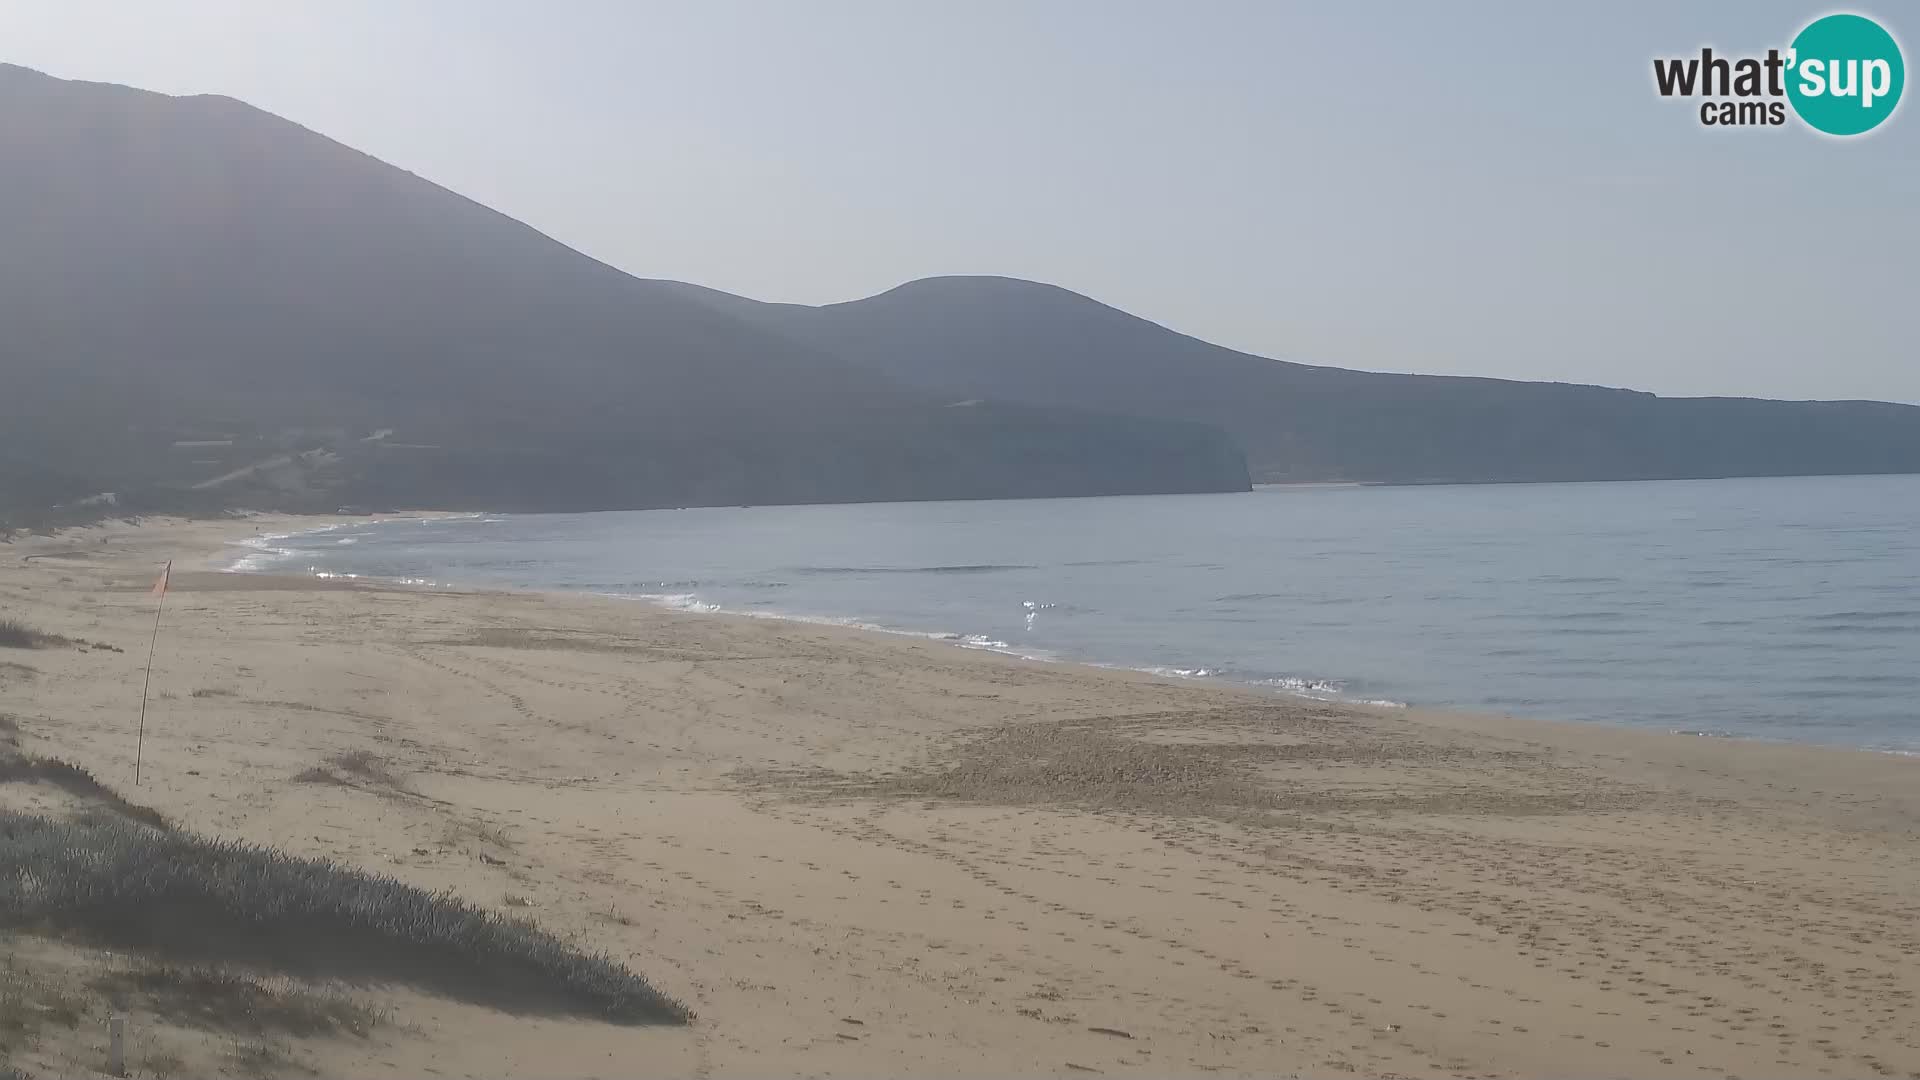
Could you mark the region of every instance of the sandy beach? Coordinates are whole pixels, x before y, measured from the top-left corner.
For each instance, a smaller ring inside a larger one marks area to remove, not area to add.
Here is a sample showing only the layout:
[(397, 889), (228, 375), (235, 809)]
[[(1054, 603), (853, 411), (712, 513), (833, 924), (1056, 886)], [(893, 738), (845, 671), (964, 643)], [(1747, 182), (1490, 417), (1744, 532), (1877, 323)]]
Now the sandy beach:
[[(1090, 667), (1040, 663), (904, 637), (789, 622), (666, 612), (635, 601), (531, 593), (446, 591), (219, 572), (236, 539), (318, 522), (258, 518), (104, 526), (0, 546), (0, 613), (86, 645), (0, 651), (0, 706), (28, 751), (81, 765), (117, 791), (195, 831), (340, 860), (509, 911), (622, 960), (698, 1014), (689, 1027), (636, 1027), (494, 1011), (389, 986), (355, 988), (384, 1018), (366, 1033), (294, 1041), (286, 1070), (332, 1076), (1214, 1076), (1920, 1076), (1920, 759), (1481, 716), (1343, 706)], [(228, 1038), (135, 1017), (133, 1052), (233, 1072)], [(46, 1037), (21, 1059), (37, 1075), (96, 1065), (105, 1033), (91, 1021)], [(136, 719), (153, 609), (147, 588), (166, 559), (176, 563), (153, 669), (141, 784), (134, 785)], [(7, 948), (56, 972), (116, 961), (21, 938)], [(32, 785), (0, 784), (0, 805), (46, 807), (54, 797)]]

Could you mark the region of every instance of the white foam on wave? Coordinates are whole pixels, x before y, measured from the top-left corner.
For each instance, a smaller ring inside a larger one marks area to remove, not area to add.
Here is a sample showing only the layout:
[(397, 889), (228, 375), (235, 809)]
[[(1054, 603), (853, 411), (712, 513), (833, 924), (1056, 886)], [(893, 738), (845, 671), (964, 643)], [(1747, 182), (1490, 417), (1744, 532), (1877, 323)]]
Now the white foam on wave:
[(599, 593), (622, 599), (638, 599), (672, 611), (699, 614), (726, 614), (759, 619), (846, 628), (937, 641), (965, 648), (996, 652), (1036, 661), (1054, 661), (1057, 657), (1042, 650), (1016, 649), (1008, 642), (985, 635), (938, 631), (905, 630), (848, 617), (799, 614), (762, 609), (752, 610), (729, 609), (705, 600), (692, 593), (650, 594)]
[(1381, 698), (1351, 698), (1344, 695), (1345, 684), (1332, 680), (1287, 676), (1250, 680), (1234, 679), (1221, 669), (1204, 667), (1144, 666), (1127, 666), (1094, 662), (1091, 666), (1137, 671), (1160, 677), (1200, 680), (1218, 678), (1231, 679), (1241, 684), (1270, 688), (1290, 695), (1318, 701), (1340, 702), (1389, 709), (1403, 709), (1409, 706), (1406, 702)]
[[(227, 542), (231, 546), (248, 549), (248, 553), (237, 557), (229, 564), (221, 568), (224, 573), (254, 573), (269, 569), (275, 560), (290, 558), (298, 554), (293, 548), (278, 546), (280, 542), (293, 538), (324, 534), (356, 524), (351, 522), (339, 522), (309, 529), (263, 534)], [(344, 538), (336, 543), (353, 543), (352, 538)]]
[(721, 609), (716, 605), (702, 601), (696, 595), (688, 593), (676, 594), (640, 594), (634, 597), (674, 611), (705, 613), (717, 613)]
[(1381, 698), (1356, 698), (1347, 696), (1345, 683), (1336, 680), (1291, 676), (1281, 676), (1272, 678), (1253, 680), (1253, 685), (1268, 687), (1290, 695), (1318, 701), (1346, 702), (1379, 708), (1402, 709), (1409, 707), (1406, 702)]
[(1254, 680), (1255, 685), (1267, 686), (1292, 693), (1310, 695), (1339, 696), (1344, 689), (1344, 684), (1333, 680), (1316, 679), (1293, 676), (1283, 676), (1272, 678)]
[(276, 559), (291, 557), (294, 553), (291, 549), (274, 546), (274, 541), (282, 540), (294, 534), (277, 534), (252, 537), (232, 542), (233, 546), (248, 549), (248, 553), (237, 557), (228, 565), (222, 568), (224, 572), (241, 573), (251, 573), (263, 570)]
[[(1062, 658), (1048, 651), (1014, 647), (1008, 642), (985, 635), (950, 632), (905, 630), (848, 617), (795, 614), (765, 610), (730, 610), (690, 593), (649, 594), (601, 593), (625, 599), (639, 599), (670, 610), (698, 614), (722, 614), (861, 630), (942, 642), (964, 648), (978, 649), (1042, 662), (1061, 662)], [(1293, 695), (1323, 701), (1343, 701), (1384, 709), (1405, 709), (1408, 703), (1384, 698), (1362, 699), (1343, 696), (1344, 684), (1333, 680), (1285, 676), (1251, 681), (1251, 685), (1267, 687)], [(1199, 680), (1226, 677), (1221, 669), (1202, 666), (1130, 666), (1095, 662), (1089, 666), (1136, 671), (1160, 677)]]
[(1185, 668), (1162, 666), (1150, 666), (1131, 669), (1163, 677), (1194, 679), (1209, 678), (1221, 674), (1217, 670), (1204, 667)]
[[(229, 546), (249, 549), (247, 554), (239, 556), (220, 570), (230, 573), (254, 573), (285, 568), (275, 565), (276, 561), (296, 557), (300, 552), (293, 547), (281, 546), (280, 542), (295, 538), (314, 537), (344, 529), (396, 524), (403, 522), (418, 525), (428, 525), (444, 522), (465, 522), (506, 521), (504, 517), (488, 517), (480, 512), (417, 518), (397, 518), (384, 521), (342, 521), (300, 530), (264, 534), (228, 541)], [(402, 584), (440, 587), (445, 584), (422, 578), (390, 579)], [(356, 577), (360, 575), (322, 573), (312, 566), (307, 571), (321, 577)], [(358, 537), (340, 537), (333, 542), (337, 545), (352, 545), (360, 542)]]

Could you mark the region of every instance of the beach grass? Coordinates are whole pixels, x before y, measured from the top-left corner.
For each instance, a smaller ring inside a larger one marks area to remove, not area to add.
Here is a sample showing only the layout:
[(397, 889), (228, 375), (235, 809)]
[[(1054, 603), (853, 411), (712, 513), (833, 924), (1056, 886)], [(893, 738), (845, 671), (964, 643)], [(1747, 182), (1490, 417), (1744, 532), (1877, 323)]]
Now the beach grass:
[(0, 619), (0, 648), (33, 649), (45, 647), (53, 642), (51, 636), (34, 629), (18, 619), (9, 617)]
[(297, 976), (367, 983), (400, 983), (513, 1012), (581, 1015), (628, 1024), (686, 1023), (690, 1012), (610, 956), (577, 949), (528, 921), (489, 911), (447, 893), (435, 893), (334, 862), (298, 857), (268, 848), (165, 830), (103, 813), (68, 821), (0, 810), (0, 926), (61, 936), (195, 964), (239, 965)]
[[(0, 783), (19, 782), (42, 783), (62, 790), (78, 799), (132, 822), (163, 831), (170, 827), (165, 817), (153, 809), (130, 802), (110, 787), (102, 783), (88, 770), (59, 759), (25, 756), (9, 752), (0, 755)], [(18, 729), (9, 718), (0, 718), (0, 735), (11, 735)]]
[(380, 1010), (341, 993), (317, 990), (286, 979), (272, 979), (215, 967), (161, 964), (105, 972), (87, 981), (89, 988), (116, 1000), (139, 1000), (144, 1012), (161, 1019), (204, 1030), (257, 1034), (274, 1033), (300, 1038), (340, 1034), (365, 1036), (384, 1019)]

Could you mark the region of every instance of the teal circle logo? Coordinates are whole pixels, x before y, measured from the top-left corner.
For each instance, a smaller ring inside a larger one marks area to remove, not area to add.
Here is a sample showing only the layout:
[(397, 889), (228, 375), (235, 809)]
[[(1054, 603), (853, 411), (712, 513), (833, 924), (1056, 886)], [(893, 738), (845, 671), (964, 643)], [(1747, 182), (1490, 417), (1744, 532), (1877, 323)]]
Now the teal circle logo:
[(1897, 108), (1904, 86), (1904, 63), (1900, 48), (1891, 34), (1871, 18), (1845, 13), (1825, 16), (1805, 26), (1793, 40), (1789, 57), (1787, 95), (1796, 114), (1812, 128), (1835, 137), (1864, 134), (1884, 122)]

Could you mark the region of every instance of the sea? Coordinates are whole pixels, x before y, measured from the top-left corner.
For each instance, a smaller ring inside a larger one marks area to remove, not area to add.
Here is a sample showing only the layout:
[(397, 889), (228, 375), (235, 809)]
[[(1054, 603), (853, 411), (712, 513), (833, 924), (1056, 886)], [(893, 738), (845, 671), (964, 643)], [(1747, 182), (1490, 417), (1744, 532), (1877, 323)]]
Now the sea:
[(1297, 697), (1448, 708), (1631, 726), (1692, 735), (1801, 742), (1920, 754), (1920, 475), (1471, 486), (1283, 486), (1237, 494), (720, 508), (377, 521), (249, 541), (233, 569), (399, 579), (426, 586), (509, 586), (597, 593), (673, 609), (852, 625), (1039, 659), (1133, 668), (1179, 679), (1243, 684)]

